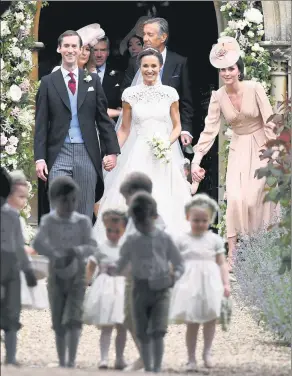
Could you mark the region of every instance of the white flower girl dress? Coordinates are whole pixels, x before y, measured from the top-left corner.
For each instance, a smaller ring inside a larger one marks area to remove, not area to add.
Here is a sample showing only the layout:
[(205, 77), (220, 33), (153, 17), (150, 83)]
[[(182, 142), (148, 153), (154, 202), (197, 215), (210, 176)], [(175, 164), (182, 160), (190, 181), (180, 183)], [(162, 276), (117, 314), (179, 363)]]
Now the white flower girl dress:
[(211, 321), (220, 317), (221, 307), (224, 290), (219, 266), (216, 262), (216, 254), (225, 253), (224, 243), (220, 236), (210, 231), (206, 231), (203, 235), (197, 236), (187, 233), (181, 236), (178, 241), (178, 247), (185, 262), (185, 272), (174, 286), (171, 297), (169, 317), (171, 323), (195, 323), (202, 324)]
[(125, 280), (124, 276), (113, 276), (109, 275), (110, 268), (115, 266), (119, 258), (120, 246), (113, 244), (107, 239), (104, 243), (99, 246), (99, 251), (96, 256), (90, 256), (90, 260), (98, 265), (98, 269), (94, 275), (92, 284), (88, 289), (84, 303), (84, 313), (83, 320), (85, 324), (99, 326), (110, 326), (124, 323), (124, 302)]

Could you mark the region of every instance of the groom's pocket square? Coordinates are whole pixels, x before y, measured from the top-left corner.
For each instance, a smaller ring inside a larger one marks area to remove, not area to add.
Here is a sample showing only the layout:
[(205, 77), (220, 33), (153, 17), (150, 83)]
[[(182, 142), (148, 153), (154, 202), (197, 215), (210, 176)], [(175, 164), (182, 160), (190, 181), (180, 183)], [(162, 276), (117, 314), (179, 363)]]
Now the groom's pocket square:
[(119, 87), (120, 85), (117, 83), (115, 86), (115, 87)]
[(93, 87), (89, 87), (88, 90), (88, 92), (93, 91), (94, 91), (94, 88)]

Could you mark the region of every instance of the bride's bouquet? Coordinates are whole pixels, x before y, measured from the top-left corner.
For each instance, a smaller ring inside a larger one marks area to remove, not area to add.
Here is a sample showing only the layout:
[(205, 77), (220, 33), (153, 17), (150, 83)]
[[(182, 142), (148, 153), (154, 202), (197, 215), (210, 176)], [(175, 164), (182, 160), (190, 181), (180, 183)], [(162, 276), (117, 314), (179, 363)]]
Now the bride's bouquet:
[(152, 139), (147, 142), (150, 146), (156, 159), (160, 160), (165, 163), (169, 163), (171, 158), (171, 146), (170, 141), (161, 137), (159, 133), (155, 133), (152, 138)]

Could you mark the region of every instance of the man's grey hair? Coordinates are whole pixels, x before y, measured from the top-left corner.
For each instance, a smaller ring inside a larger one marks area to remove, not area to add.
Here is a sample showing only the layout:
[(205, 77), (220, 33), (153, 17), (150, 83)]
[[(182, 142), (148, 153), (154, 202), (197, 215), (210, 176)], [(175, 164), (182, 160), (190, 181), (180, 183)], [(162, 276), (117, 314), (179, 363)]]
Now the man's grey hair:
[(169, 27), (168, 22), (166, 19), (158, 17), (154, 17), (156, 18), (151, 18), (145, 21), (144, 24), (144, 25), (156, 23), (159, 25), (159, 34), (160, 36), (165, 33), (166, 35), (167, 33), (167, 37), (165, 41), (165, 45), (167, 43), (169, 36)]

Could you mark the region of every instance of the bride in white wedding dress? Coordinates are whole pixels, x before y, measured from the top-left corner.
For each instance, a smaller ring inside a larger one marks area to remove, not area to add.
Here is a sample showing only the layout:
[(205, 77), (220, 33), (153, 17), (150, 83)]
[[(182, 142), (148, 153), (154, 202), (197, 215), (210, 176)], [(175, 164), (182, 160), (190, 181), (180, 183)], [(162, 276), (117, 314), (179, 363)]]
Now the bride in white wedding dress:
[[(122, 123), (117, 133), (121, 151), (116, 168), (105, 176), (105, 188), (104, 195), (100, 203), (97, 220), (94, 226), (94, 234), (99, 243), (105, 239), (105, 232), (102, 220), (102, 214), (105, 210), (117, 208), (127, 210), (125, 200), (119, 191), (121, 183), (129, 173), (136, 171), (144, 172), (151, 178), (153, 185), (153, 196), (157, 202), (159, 214), (165, 222), (167, 232), (174, 236), (188, 230), (187, 222), (185, 217), (184, 206), (191, 198), (189, 186), (184, 176), (183, 169), (184, 158), (179, 145), (178, 138), (181, 132), (181, 127), (179, 111), (178, 94), (174, 88), (162, 84), (159, 76), (163, 61), (161, 53), (154, 48), (148, 48), (139, 53), (138, 60), (143, 81), (141, 84), (127, 88), (122, 94), (123, 108), (123, 114)], [(148, 144), (157, 133), (166, 143), (170, 143), (170, 159), (168, 163), (155, 157), (152, 146)]]

